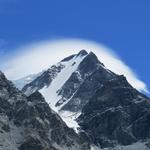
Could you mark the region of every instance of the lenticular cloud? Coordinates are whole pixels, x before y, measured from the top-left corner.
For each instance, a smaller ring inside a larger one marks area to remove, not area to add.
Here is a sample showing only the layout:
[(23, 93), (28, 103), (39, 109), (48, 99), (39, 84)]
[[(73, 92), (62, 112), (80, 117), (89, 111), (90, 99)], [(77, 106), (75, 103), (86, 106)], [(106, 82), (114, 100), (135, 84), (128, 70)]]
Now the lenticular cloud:
[(10, 60), (5, 60), (8, 62), (2, 64), (3, 71), (4, 71), (8, 78), (12, 80), (20, 78), (30, 74), (34, 74), (39, 72), (58, 62), (69, 55), (71, 55), (77, 53), (82, 49), (84, 49), (88, 51), (93, 51), (97, 56), (102, 63), (104, 63), (107, 68), (114, 72), (118, 74), (122, 74), (126, 76), (131, 85), (140, 91), (148, 92), (147, 88), (145, 83), (139, 79), (129, 66), (128, 66), (110, 49), (98, 43), (86, 40), (78, 39), (64, 39), (62, 40), (56, 40), (40, 42), (27, 45), (17, 50), (21, 52), (19, 53), (14, 57), (8, 59)]

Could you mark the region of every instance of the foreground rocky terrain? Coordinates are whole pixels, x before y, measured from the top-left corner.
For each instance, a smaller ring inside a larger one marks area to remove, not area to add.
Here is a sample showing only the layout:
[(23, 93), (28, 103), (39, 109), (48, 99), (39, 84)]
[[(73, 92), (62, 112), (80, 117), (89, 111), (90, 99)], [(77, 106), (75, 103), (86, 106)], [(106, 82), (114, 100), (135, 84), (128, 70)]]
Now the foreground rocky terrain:
[(46, 102), (42, 95), (38, 92), (36, 92), (27, 97), (21, 92), (13, 86), (12, 82), (7, 80), (2, 72), (0, 72), (0, 150), (79, 150), (86, 150), (90, 149), (89, 145), (78, 135), (74, 131), (73, 129), (68, 128), (62, 120), (49, 106)]

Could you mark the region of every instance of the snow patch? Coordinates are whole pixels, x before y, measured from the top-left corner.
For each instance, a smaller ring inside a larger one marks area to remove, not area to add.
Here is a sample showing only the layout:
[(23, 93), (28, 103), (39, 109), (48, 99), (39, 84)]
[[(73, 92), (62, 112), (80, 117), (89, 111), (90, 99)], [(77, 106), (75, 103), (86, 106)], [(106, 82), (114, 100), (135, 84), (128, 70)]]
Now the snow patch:
[(60, 111), (59, 114), (63, 120), (67, 125), (69, 128), (73, 128), (77, 134), (78, 132), (78, 130), (80, 127), (77, 122), (76, 120), (80, 115), (81, 113), (80, 112), (76, 113), (68, 111)]
[(58, 108), (55, 107), (55, 104), (62, 98), (61, 95), (58, 95), (58, 92), (69, 78), (72, 74), (72, 73), (76, 71), (80, 63), (81, 63), (85, 56), (79, 55), (80, 56), (75, 56), (70, 60), (66, 62), (60, 62), (59, 64), (63, 65), (64, 66), (65, 66), (58, 74), (53, 80), (49, 86), (50, 87), (46, 87), (46, 86), (42, 89), (40, 91), (45, 98), (47, 102), (50, 106), (51, 108), (57, 112), (58, 112)]

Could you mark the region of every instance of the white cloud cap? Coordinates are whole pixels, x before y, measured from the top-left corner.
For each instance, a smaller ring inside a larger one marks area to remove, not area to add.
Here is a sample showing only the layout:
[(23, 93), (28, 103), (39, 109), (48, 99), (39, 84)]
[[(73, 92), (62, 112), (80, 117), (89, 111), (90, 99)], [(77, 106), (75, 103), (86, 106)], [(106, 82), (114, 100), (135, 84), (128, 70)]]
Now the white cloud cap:
[(146, 84), (138, 78), (136, 74), (110, 49), (98, 43), (86, 40), (78, 39), (64, 39), (60, 40), (55, 40), (42, 42), (34, 43), (30, 45), (25, 46), (20, 49), (21, 53), (18, 53), (15, 57), (10, 59), (7, 63), (1, 65), (4, 71), (8, 78), (12, 80), (20, 78), (25, 76), (31, 74), (37, 73), (49, 67), (49, 66), (58, 62), (65, 57), (69, 56), (69, 55), (78, 53), (80, 50), (84, 49), (88, 51), (93, 51), (98, 57), (101, 62), (109, 69), (114, 72), (118, 74), (123, 74), (127, 79), (133, 87), (140, 91), (148, 92)]

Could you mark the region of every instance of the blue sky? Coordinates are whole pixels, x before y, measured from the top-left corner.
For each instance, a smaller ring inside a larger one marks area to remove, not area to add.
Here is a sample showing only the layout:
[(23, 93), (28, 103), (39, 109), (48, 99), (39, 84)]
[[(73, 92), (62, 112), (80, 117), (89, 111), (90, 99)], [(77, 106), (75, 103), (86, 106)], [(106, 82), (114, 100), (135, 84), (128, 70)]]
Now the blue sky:
[(38, 41), (50, 39), (65, 38), (80, 38), (95, 41), (103, 44), (109, 47), (115, 51), (124, 61), (127, 64), (131, 67), (148, 86), (150, 89), (150, 73), (149, 69), (150, 47), (150, 0), (81, 0), (0, 0), (0, 55), (10, 55), (15, 52), (16, 47), (26, 44)]

